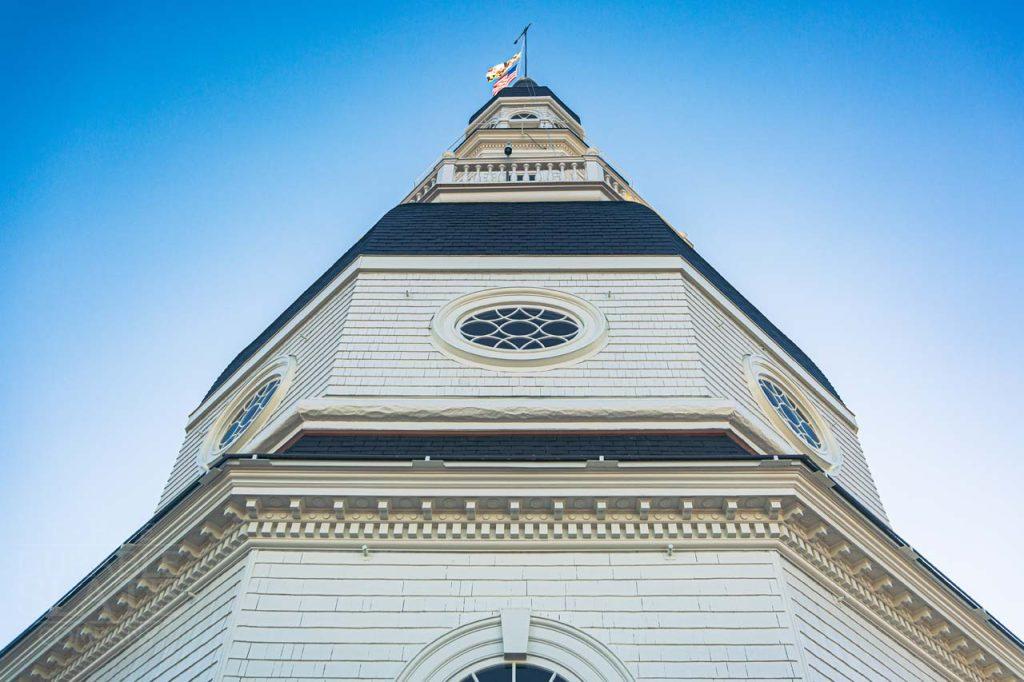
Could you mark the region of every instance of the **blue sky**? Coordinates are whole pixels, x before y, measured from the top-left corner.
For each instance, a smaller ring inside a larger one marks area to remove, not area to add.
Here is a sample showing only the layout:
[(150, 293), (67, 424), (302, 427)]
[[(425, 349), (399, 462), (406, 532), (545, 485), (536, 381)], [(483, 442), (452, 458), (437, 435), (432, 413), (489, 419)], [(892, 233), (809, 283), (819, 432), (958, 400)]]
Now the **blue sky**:
[(0, 544), (0, 639), (7, 642), (150, 516), (182, 438), (184, 419), (226, 363), (382, 214), (399, 201), (489, 95), (482, 72), (511, 53), (514, 35), (532, 20), (530, 73), (582, 115), (589, 137), (667, 219), (690, 235), (698, 249), (817, 361), (858, 416), (863, 444), (896, 530), (1003, 621), (1024, 635), (1020, 493), (1024, 478), (1024, 450), (1017, 435), (1022, 387), (1024, 168), (1024, 11), (1016, 3), (618, 3), (579, 5), (555, 2), (392, 5), (324, 3), (3, 3), (0, 10), (0, 307), (4, 381), (0, 393)]

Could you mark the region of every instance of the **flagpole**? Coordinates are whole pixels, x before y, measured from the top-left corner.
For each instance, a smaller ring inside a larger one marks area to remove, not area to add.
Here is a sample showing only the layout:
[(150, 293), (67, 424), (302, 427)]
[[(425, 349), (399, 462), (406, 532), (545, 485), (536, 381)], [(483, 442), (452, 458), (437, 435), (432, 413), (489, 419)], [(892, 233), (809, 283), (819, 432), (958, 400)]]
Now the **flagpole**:
[(524, 79), (528, 78), (528, 31), (532, 25), (531, 21), (523, 30), (519, 35), (514, 42), (516, 46), (521, 38), (523, 41), (523, 55), (524, 75)]

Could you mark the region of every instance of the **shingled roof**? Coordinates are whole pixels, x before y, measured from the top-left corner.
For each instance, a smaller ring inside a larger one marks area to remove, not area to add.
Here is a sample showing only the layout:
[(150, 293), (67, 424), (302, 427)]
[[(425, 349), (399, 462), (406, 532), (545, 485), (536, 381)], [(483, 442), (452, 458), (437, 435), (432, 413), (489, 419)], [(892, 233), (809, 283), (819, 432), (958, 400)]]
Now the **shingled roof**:
[(205, 400), (359, 255), (448, 256), (495, 256), (674, 255), (681, 256), (777, 343), (801, 366), (838, 399), (838, 393), (815, 363), (672, 229), (656, 212), (636, 202), (515, 202), (402, 204), (392, 209), (304, 292), (226, 367), (206, 394)]
[(610, 460), (639, 460), (644, 461), (697, 459), (702, 460), (740, 458), (751, 453), (724, 433), (718, 434), (601, 433), (573, 434), (556, 433), (548, 434), (458, 434), (340, 434), (330, 435), (306, 434), (284, 452), (288, 455), (336, 459), (370, 460), (375, 459), (467, 461), (587, 461), (605, 457)]

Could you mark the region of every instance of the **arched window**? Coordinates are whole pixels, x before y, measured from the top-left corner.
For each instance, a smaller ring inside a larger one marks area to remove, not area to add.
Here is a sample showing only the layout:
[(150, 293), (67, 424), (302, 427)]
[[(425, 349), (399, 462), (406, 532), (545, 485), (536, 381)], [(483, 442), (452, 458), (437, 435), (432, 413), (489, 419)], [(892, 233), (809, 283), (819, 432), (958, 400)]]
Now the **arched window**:
[(519, 112), (514, 114), (509, 118), (514, 121), (526, 120), (538, 120), (538, 116), (536, 114), (529, 112)]
[(554, 672), (532, 664), (512, 662), (493, 665), (472, 673), (465, 677), (459, 682), (567, 682), (565, 678)]

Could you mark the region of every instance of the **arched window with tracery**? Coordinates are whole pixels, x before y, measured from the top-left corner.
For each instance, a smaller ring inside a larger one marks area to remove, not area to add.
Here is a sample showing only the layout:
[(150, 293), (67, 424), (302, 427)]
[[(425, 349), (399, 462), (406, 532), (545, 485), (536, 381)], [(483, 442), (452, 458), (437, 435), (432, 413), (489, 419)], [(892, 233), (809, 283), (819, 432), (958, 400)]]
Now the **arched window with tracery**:
[(493, 665), (471, 673), (459, 682), (569, 682), (558, 673), (533, 664), (513, 662)]

